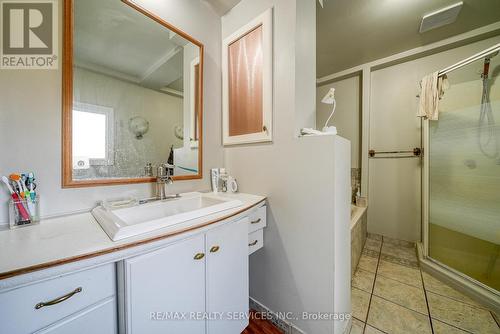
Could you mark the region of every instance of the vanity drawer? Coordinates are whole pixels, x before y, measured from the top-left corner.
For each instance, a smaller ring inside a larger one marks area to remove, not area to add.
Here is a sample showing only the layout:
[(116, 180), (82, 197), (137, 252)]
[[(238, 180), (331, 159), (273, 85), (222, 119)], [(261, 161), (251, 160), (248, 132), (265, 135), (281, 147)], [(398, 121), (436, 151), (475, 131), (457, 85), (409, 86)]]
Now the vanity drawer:
[(249, 246), (248, 253), (249, 255), (261, 248), (263, 247), (263, 229), (259, 229), (259, 230), (253, 232), (249, 234), (248, 238)]
[(266, 225), (266, 206), (264, 205), (256, 210), (250, 214), (249, 215), (249, 233), (251, 233), (260, 229), (264, 228)]
[(117, 302), (115, 297), (109, 297), (97, 304), (69, 316), (34, 333), (35, 334), (78, 334), (99, 333), (114, 334), (118, 332), (118, 324), (116, 308)]
[[(0, 327), (2, 333), (31, 333), (98, 302), (108, 297), (115, 295), (116, 287), (115, 267), (113, 263), (73, 274), (61, 276), (48, 280), (0, 293)], [(46, 305), (52, 301), (54, 305)]]

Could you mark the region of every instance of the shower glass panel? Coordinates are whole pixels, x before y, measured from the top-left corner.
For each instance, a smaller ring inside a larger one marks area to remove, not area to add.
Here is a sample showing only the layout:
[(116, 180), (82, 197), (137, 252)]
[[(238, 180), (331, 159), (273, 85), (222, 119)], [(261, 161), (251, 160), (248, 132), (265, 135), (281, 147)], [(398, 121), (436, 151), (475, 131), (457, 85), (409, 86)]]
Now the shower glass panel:
[(457, 69), (447, 74), (448, 86), (440, 102), (439, 121), (429, 121), (429, 223), (428, 256), (496, 290), (500, 290), (500, 55), (491, 54), (485, 57)]

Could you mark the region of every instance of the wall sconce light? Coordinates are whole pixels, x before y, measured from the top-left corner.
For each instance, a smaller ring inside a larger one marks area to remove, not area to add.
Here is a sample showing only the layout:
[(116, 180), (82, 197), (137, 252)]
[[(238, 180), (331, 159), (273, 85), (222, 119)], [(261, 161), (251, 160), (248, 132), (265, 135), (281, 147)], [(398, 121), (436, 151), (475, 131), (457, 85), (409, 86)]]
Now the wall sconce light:
[(137, 116), (129, 119), (129, 129), (135, 136), (135, 138), (139, 140), (143, 138), (143, 135), (147, 133), (149, 129), (149, 122), (145, 119), (143, 117)]

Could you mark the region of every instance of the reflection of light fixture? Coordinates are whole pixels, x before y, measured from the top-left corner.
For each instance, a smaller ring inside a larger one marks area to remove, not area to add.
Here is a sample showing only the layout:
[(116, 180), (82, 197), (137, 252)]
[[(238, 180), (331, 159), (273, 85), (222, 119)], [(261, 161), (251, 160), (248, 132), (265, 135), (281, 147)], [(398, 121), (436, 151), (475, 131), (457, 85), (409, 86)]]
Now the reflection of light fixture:
[(179, 125), (175, 125), (174, 128), (174, 133), (175, 137), (179, 139), (179, 140), (183, 140), (184, 138), (182, 126), (181, 128)]
[[(175, 137), (179, 139), (180, 140), (184, 140), (184, 131), (182, 127), (178, 125), (174, 125), (174, 133)], [(190, 141), (194, 141), (193, 138), (190, 137)]]
[(137, 116), (129, 119), (129, 130), (135, 135), (136, 139), (142, 139), (144, 134), (148, 132), (149, 128), (149, 122), (145, 119), (143, 117)]
[(330, 88), (330, 89), (325, 96), (321, 101), (322, 103), (329, 104), (333, 104), (333, 109), (330, 115), (325, 123), (324, 127), (321, 131), (326, 132), (336, 133), (337, 131), (335, 126), (328, 126), (328, 123), (333, 115), (335, 111), (336, 105), (336, 101), (334, 96), (335, 88)]

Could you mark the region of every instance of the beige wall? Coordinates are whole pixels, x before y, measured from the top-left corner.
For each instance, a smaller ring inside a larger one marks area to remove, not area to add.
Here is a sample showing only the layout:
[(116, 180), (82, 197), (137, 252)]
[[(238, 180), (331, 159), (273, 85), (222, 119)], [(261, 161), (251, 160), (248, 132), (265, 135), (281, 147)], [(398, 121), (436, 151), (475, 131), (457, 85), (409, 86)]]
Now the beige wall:
[[(85, 210), (94, 206), (96, 201), (106, 198), (129, 195), (139, 197), (151, 196), (153, 188), (151, 184), (144, 184), (73, 189), (61, 189), (61, 69), (57, 70), (0, 70), (0, 153), (0, 175), (5, 175), (17, 171), (33, 171), (38, 179), (42, 216)], [(171, 0), (167, 1), (153, 1), (139, 0), (135, 2), (151, 10), (157, 15), (204, 43), (205, 48), (204, 89), (204, 151), (203, 180), (189, 181), (179, 181), (169, 188), (171, 192), (183, 192), (210, 188), (208, 175), (210, 168), (221, 166), (223, 162), (223, 155), (220, 137), (221, 129), (221, 80), (220, 69), (221, 47), (221, 32), (220, 17), (206, 4), (200, 1)], [(0, 192), (0, 223), (7, 223), (7, 192), (3, 188)], [(60, 1), (59, 28), (61, 46), (62, 36), (62, 1)]]
[(316, 128), (320, 130), (322, 129), (332, 110), (332, 105), (321, 103), (322, 98), (324, 97), (330, 88), (335, 88), (335, 96), (337, 104), (335, 113), (328, 124), (335, 126), (339, 135), (351, 141), (351, 168), (360, 168), (361, 163), (360, 158), (361, 132), (360, 134), (361, 122), (361, 114), (360, 103), (361, 99), (360, 92), (360, 76), (355, 76), (350, 78), (345, 79), (317, 87), (316, 94)]
[(315, 0), (243, 0), (222, 18), (222, 33), (224, 38), (270, 7), (274, 6), (274, 76), (273, 89), (274, 137), (272, 143), (233, 146), (225, 148), (225, 164), (229, 173), (235, 176), (239, 183), (241, 191), (266, 195), (268, 199), (268, 224), (264, 234), (264, 248), (250, 256), (250, 296), (277, 312), (294, 312), (300, 319), (291, 321), (307, 333), (333, 333), (342, 333), (343, 322), (306, 320), (300, 317), (301, 312), (350, 312), (350, 261), (346, 255), (350, 253), (349, 212), (349, 146), (346, 140), (338, 136), (322, 136), (299, 138), (295, 136), (299, 127), (315, 125), (315, 58), (313, 52), (304, 52), (315, 49)]
[[(380, 150), (406, 150), (421, 146), (421, 133), (420, 120), (415, 116), (417, 108), (420, 81), (423, 76), (446, 67), (489, 47), (500, 42), (500, 37), (495, 37), (486, 40), (385, 68), (372, 72), (371, 78), (370, 135), (369, 140), (371, 149)], [(416, 241), (421, 239), (421, 184), (420, 179), (421, 167), (419, 159), (369, 159), (369, 194), (368, 231), (402, 239)]]

